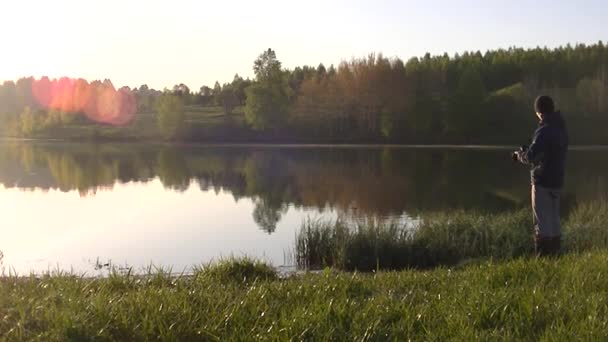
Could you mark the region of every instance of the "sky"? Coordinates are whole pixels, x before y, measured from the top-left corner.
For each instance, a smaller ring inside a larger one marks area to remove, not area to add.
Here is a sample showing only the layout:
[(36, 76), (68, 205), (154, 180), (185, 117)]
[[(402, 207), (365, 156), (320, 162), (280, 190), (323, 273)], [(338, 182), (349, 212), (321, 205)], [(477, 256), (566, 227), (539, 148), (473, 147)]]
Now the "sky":
[(421, 56), (428, 52), (432, 54), (454, 53), (512, 47), (555, 47), (569, 43), (594, 43), (608, 40), (608, 1), (592, 0), (481, 1), (421, 0), (388, 1), (382, 0), (317, 1), (185, 0), (22, 0), (3, 2), (0, 16), (0, 80), (15, 80), (22, 76), (80, 77), (90, 80), (110, 78), (117, 87), (146, 85), (158, 89), (184, 83), (196, 91), (203, 85), (213, 86), (216, 80), (229, 83), (236, 73), (244, 77), (253, 77), (252, 65), (256, 57), (267, 48), (273, 48), (284, 67), (291, 68), (302, 65), (335, 64), (374, 52), (406, 60), (413, 56)]

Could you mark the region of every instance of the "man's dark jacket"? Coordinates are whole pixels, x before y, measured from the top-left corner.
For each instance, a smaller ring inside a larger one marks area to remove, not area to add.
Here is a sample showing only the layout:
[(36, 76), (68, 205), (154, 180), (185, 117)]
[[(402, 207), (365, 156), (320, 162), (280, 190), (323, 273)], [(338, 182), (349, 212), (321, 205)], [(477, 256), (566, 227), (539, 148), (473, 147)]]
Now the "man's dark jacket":
[(538, 186), (555, 189), (563, 188), (565, 171), (566, 155), (568, 147), (568, 136), (565, 122), (560, 112), (556, 112), (544, 116), (534, 134), (533, 140), (528, 150), (520, 154), (519, 158), (521, 162), (532, 166), (531, 173), (532, 183)]

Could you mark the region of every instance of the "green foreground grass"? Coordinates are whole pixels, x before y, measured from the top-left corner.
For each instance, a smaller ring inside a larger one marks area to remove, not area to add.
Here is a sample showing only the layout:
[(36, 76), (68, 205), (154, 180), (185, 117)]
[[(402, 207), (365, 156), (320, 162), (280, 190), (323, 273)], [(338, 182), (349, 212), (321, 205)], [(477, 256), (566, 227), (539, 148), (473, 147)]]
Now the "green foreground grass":
[[(337, 340), (381, 341), (424, 340), (607, 340), (608, 333), (608, 201), (597, 201), (574, 208), (565, 221), (564, 236), (566, 254), (558, 258), (536, 258), (530, 256), (529, 213), (525, 211), (500, 215), (456, 213), (429, 216), (415, 232), (398, 226), (367, 223), (354, 228), (337, 225), (305, 225), (296, 242), (309, 264), (319, 263), (333, 266), (320, 272), (281, 278), (270, 265), (247, 259), (228, 260), (196, 268), (193, 274), (176, 277), (162, 270), (152, 270), (146, 275), (112, 273), (107, 278), (90, 278), (69, 274), (55, 274), (37, 277), (0, 277), (0, 340), (15, 341), (33, 340), (50, 341), (144, 341), (307, 340), (314, 341)], [(374, 273), (342, 272), (337, 269), (386, 269), (406, 267), (400, 271), (378, 271)], [(429, 270), (413, 270), (432, 266), (439, 266)]]
[(458, 269), (440, 268), (434, 270), (367, 273), (347, 273), (328, 270), (280, 280), (268, 266), (246, 260), (229, 261), (200, 269), (192, 276), (175, 278), (159, 271), (146, 276), (114, 275), (99, 280), (68, 275), (24, 278), (4, 278), (0, 280), (0, 338), (10, 341), (38, 340), (45, 341), (118, 341), (157, 340), (169, 341), (266, 340), (351, 340), (370, 341), (399, 340), (538, 340), (606, 340), (608, 332), (608, 251), (573, 253), (555, 259), (518, 258), (504, 263), (483, 262)]

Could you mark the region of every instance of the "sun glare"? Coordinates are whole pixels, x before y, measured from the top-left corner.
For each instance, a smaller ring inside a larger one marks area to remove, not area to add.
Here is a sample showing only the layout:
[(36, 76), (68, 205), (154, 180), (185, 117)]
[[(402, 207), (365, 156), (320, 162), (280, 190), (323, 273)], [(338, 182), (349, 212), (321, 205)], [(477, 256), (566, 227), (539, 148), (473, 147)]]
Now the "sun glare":
[(129, 123), (134, 116), (137, 108), (135, 97), (128, 88), (115, 89), (113, 85), (108, 81), (101, 82), (97, 81), (90, 83), (83, 79), (62, 78), (58, 80), (44, 77), (39, 80), (32, 80), (32, 94), (40, 106), (48, 110), (55, 110), (76, 115), (82, 113), (92, 120), (97, 122), (115, 125), (123, 125)]

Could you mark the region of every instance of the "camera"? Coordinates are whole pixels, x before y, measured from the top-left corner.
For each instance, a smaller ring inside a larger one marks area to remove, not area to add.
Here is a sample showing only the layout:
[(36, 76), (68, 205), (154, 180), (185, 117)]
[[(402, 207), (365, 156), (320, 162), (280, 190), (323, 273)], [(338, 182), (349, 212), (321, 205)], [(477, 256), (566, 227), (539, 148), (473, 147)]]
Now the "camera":
[(514, 162), (518, 161), (519, 159), (519, 155), (522, 153), (527, 151), (528, 150), (528, 146), (526, 145), (521, 145), (519, 149), (519, 150), (512, 152), (511, 157)]

